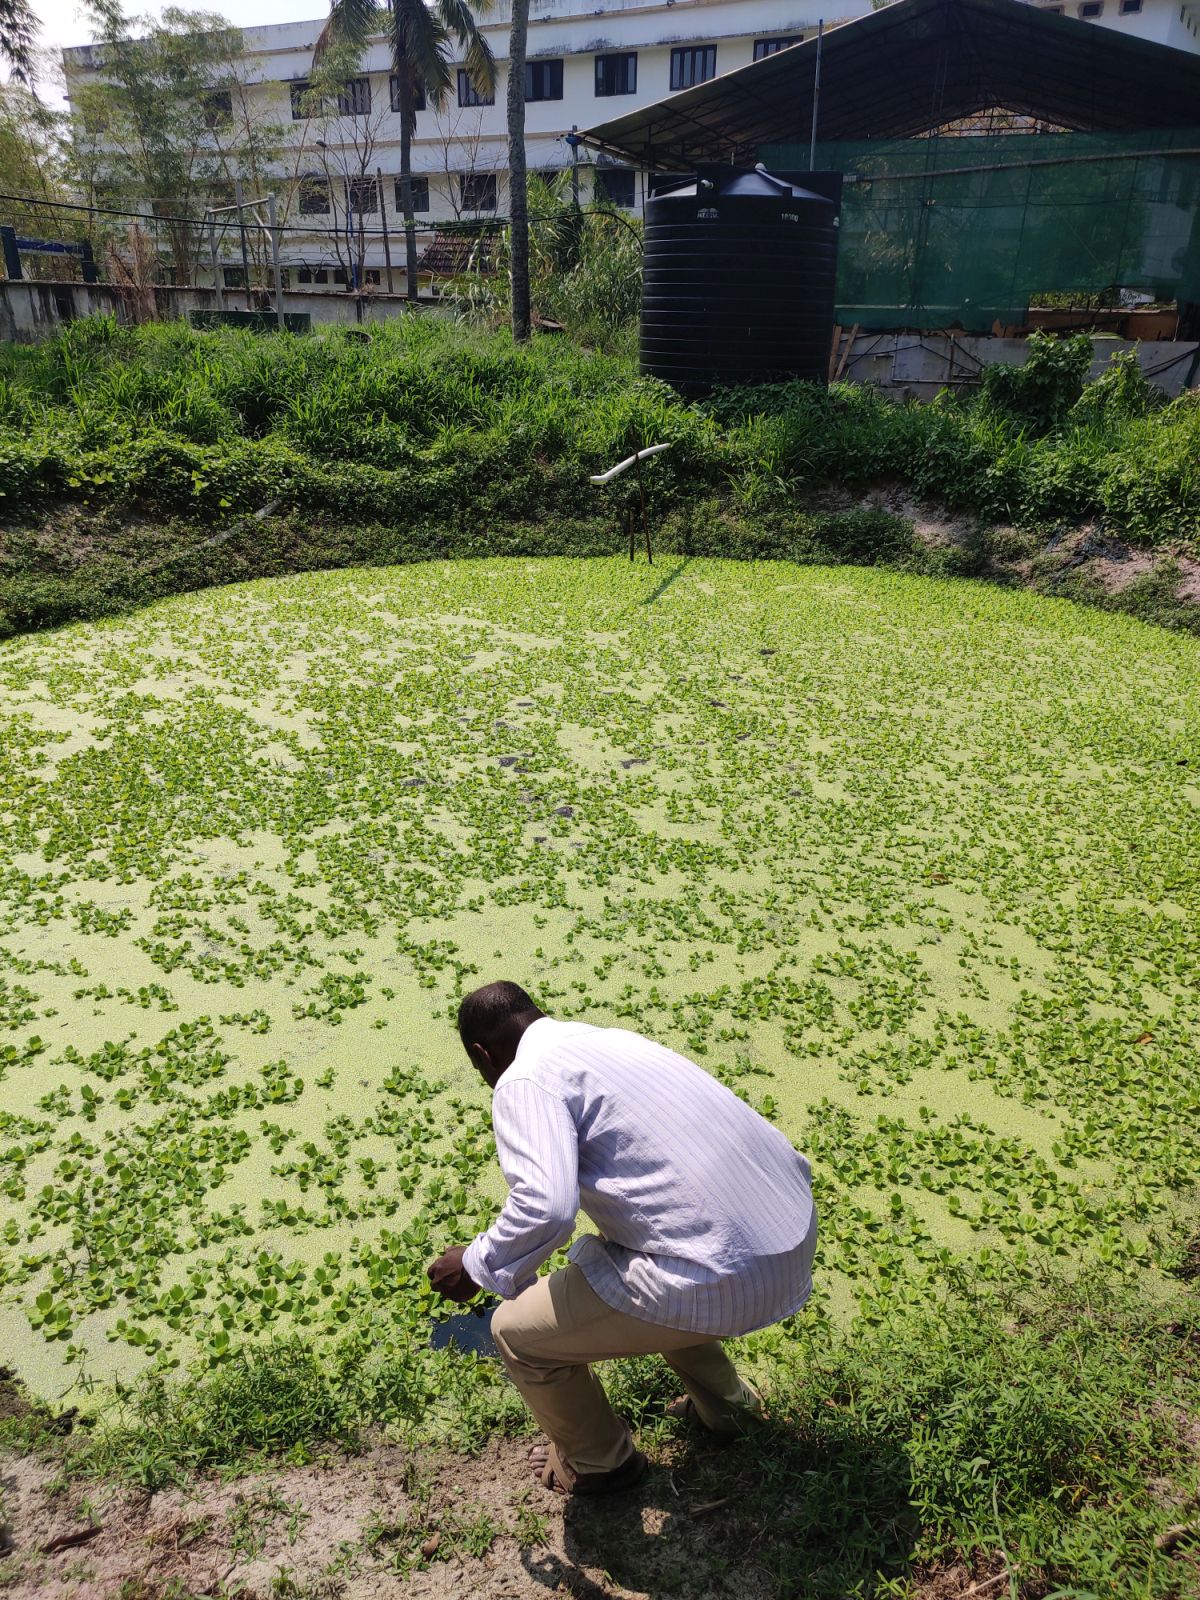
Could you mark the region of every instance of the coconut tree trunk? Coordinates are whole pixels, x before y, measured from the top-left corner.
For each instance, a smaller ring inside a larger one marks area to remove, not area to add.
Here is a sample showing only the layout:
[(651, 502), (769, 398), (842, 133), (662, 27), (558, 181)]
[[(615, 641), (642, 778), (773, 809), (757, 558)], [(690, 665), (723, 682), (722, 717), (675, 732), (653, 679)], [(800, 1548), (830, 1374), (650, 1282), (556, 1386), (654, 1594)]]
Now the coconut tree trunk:
[(525, 140), (525, 77), (529, 0), (512, 0), (507, 98), (509, 161), (510, 257), (511, 319), (513, 339), (518, 342), (527, 342), (530, 336), (529, 234)]
[(400, 207), (403, 217), (405, 240), (406, 278), (406, 298), (412, 302), (418, 299), (418, 282), (416, 229), (411, 180), (411, 162), (412, 142), (416, 115), (414, 78), (407, 58), (398, 58), (395, 63), (397, 72), (401, 127), (400, 134)]

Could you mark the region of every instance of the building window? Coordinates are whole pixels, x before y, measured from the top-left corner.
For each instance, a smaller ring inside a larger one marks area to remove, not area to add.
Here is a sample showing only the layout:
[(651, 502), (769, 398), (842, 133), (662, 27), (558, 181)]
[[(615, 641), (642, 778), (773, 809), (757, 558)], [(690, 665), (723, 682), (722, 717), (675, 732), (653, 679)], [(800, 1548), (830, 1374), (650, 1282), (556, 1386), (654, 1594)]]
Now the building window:
[(362, 277), (362, 281), (369, 285), (376, 286), (381, 286), (381, 273), (380, 269), (368, 269), (363, 270)]
[(561, 60), (527, 62), (525, 69), (525, 101), (530, 102), (562, 100), (563, 96), (563, 64)]
[(467, 70), (460, 67), (457, 72), (457, 99), (459, 107), (478, 107), (494, 105), (494, 94), (481, 94), (476, 88)]
[(1078, 7), (1078, 16), (1084, 20), (1092, 20), (1100, 17), (1103, 12), (1103, 0), (1082, 0)]
[(346, 211), (355, 215), (365, 213), (373, 213), (378, 211), (378, 189), (376, 179), (367, 177), (358, 177), (346, 179)]
[(215, 90), (204, 93), (201, 103), (203, 117), (206, 127), (212, 129), (229, 120), (232, 115), (232, 93), (228, 90)]
[(372, 104), (371, 87), (369, 77), (359, 77), (347, 81), (342, 90), (337, 96), (337, 108), (339, 116), (362, 116), (370, 113)]
[(246, 286), (245, 270), (240, 267), (224, 267), (222, 271), (223, 279), (223, 286), (227, 289), (240, 289)]
[(676, 48), (671, 51), (670, 88), (672, 92), (686, 89), (710, 80), (715, 76), (716, 45)]
[(1119, 15), (1127, 15), (1140, 13), (1143, 9), (1142, 0), (1120, 0)]
[(301, 215), (328, 215), (330, 210), (329, 187), (327, 180), (317, 177), (303, 177), (299, 186), (299, 211)]
[(314, 269), (303, 266), (298, 269), (297, 277), (300, 284), (327, 285), (329, 280), (327, 269)]
[(598, 202), (603, 202), (615, 207), (630, 209), (636, 205), (636, 174), (632, 169), (614, 168), (596, 168), (594, 176), (594, 199)]
[(803, 35), (755, 40), (753, 48), (753, 60), (758, 61), (766, 58), (803, 41)]
[(632, 94), (637, 90), (637, 53), (597, 55), (595, 59), (595, 93), (597, 97), (603, 97)]
[[(411, 199), (414, 213), (428, 213), (430, 209), (430, 193), (428, 176), (410, 176)], [(403, 214), (402, 184), (400, 179), (395, 179), (395, 207), (398, 213)]]
[(293, 121), (304, 120), (308, 113), (304, 101), (310, 90), (310, 84), (306, 81), (296, 81), (289, 85), (291, 109), (291, 117)]
[[(399, 112), (401, 108), (399, 97), (399, 77), (396, 73), (389, 76), (390, 106), (392, 112)], [(414, 110), (419, 111), (426, 110), (426, 93), (424, 83), (414, 78)]]
[(497, 176), (493, 173), (468, 173), (460, 175), (460, 189), (462, 209), (466, 211), (495, 211), (497, 207)]

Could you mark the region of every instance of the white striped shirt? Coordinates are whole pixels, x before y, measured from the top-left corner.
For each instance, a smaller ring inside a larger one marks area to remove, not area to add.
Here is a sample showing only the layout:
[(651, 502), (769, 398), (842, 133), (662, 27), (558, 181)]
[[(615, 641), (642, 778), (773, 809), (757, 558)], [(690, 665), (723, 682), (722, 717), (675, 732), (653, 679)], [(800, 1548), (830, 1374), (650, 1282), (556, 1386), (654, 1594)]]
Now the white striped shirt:
[(581, 1208), (601, 1233), (578, 1238), (570, 1252), (596, 1294), (611, 1307), (652, 1323), (716, 1338), (744, 1334), (798, 1311), (811, 1293), (816, 1226), (808, 1162), (780, 1131), (702, 1069), (675, 1052), (629, 1031), (541, 1017), (524, 1032), (514, 1059), (493, 1091), (492, 1117), (499, 1158), (510, 1192), (498, 1221), (469, 1244), (462, 1263), (474, 1282), (507, 1299), (532, 1282), (539, 1266), (572, 1235)]

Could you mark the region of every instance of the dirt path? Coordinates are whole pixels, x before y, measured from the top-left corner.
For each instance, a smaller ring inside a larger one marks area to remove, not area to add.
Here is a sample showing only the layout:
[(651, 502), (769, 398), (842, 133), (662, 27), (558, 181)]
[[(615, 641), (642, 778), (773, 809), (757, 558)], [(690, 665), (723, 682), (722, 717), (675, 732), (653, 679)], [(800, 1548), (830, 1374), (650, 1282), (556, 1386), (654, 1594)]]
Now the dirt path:
[(741, 1526), (734, 1540), (718, 1452), (687, 1451), (683, 1460), (660, 1462), (639, 1494), (606, 1504), (566, 1503), (526, 1477), (527, 1441), (503, 1440), (477, 1458), (425, 1456), (416, 1461), (397, 1446), (378, 1445), (359, 1457), (333, 1456), (327, 1463), (275, 1469), (222, 1482), (212, 1477), (155, 1494), (61, 1482), (57, 1465), (29, 1457), (0, 1462), (7, 1545), (0, 1572), (6, 1600), (147, 1600), (231, 1593), (276, 1600), (479, 1595), (511, 1600), (567, 1593), (585, 1600), (739, 1595), (739, 1600), (755, 1600), (775, 1593), (769, 1574), (756, 1565)]

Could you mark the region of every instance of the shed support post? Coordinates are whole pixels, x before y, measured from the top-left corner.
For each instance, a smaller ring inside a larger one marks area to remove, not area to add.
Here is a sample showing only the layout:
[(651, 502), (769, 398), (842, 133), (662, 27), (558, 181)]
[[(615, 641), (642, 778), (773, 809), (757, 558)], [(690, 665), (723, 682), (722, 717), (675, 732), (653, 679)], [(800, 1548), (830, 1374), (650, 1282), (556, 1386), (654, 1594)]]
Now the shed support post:
[(817, 45), (815, 55), (813, 101), (810, 144), (810, 171), (815, 170), (815, 161), (818, 125), (821, 67), (823, 44), (823, 18), (818, 21)]

